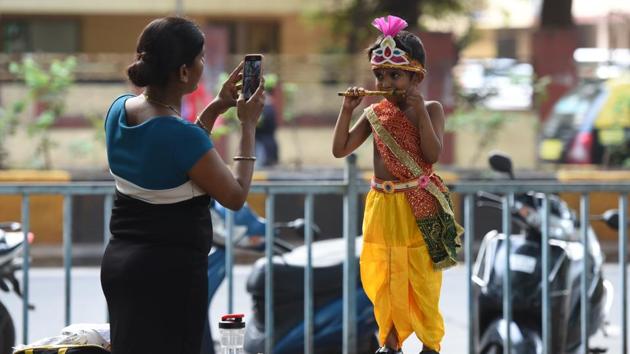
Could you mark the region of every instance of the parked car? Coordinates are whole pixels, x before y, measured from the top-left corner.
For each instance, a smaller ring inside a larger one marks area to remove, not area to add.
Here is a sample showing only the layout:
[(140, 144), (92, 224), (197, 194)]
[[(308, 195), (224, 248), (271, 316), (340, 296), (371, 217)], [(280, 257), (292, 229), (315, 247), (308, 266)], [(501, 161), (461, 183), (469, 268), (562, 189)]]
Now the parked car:
[(555, 104), (549, 117), (543, 126), (538, 155), (542, 161), (558, 163), (578, 164), (615, 165), (623, 165), (630, 157), (630, 80), (624, 79), (612, 79), (608, 80), (595, 79), (584, 81), (565, 95)]

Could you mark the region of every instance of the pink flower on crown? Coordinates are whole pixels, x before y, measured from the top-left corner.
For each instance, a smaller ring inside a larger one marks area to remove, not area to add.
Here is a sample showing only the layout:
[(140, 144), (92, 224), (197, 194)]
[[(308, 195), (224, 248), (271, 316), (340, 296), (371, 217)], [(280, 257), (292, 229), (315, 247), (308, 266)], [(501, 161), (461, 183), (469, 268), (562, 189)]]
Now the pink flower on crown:
[(390, 16), (378, 18), (373, 21), (372, 25), (378, 29), (383, 33), (384, 37), (380, 44), (380, 47), (373, 51), (371, 60), (371, 64), (378, 65), (389, 63), (399, 65), (408, 64), (409, 62), (404, 51), (396, 48), (396, 44), (393, 38), (403, 29), (407, 27), (407, 23), (405, 20), (395, 16)]
[(374, 19), (372, 23), (373, 26), (380, 30), (383, 34), (385, 36), (395, 37), (399, 32), (408, 26), (407, 22), (403, 19), (396, 16), (389, 15), (387, 18), (383, 17)]

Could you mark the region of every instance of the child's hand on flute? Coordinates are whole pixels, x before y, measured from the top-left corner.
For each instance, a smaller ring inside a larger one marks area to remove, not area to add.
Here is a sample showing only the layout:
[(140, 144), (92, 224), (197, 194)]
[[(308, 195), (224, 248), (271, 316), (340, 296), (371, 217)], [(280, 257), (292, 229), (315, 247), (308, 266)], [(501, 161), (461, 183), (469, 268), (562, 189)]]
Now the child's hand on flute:
[(346, 90), (344, 94), (343, 109), (346, 110), (353, 111), (362, 101), (365, 94), (366, 89), (359, 87), (351, 87)]

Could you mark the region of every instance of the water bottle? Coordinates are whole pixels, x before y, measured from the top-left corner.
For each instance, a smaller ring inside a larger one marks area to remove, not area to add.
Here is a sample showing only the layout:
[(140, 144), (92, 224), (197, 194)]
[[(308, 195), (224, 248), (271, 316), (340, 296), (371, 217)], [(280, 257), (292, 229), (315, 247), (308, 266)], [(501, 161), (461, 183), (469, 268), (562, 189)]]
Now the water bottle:
[(221, 354), (244, 354), (243, 346), (245, 329), (245, 322), (243, 321), (244, 315), (242, 314), (227, 314), (222, 317), (219, 323), (219, 327), (221, 350)]

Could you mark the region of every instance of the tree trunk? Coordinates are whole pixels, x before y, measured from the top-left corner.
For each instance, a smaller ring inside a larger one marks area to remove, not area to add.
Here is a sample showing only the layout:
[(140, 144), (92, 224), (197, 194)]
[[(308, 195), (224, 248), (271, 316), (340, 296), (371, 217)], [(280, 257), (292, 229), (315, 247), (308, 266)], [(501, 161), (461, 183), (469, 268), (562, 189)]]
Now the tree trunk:
[(542, 5), (540, 26), (543, 28), (566, 28), (573, 27), (574, 23), (572, 15), (572, 0), (544, 0)]
[[(352, 5), (353, 9), (350, 12), (350, 16), (351, 28), (361, 28), (361, 26), (365, 26), (365, 13), (366, 5), (364, 0), (358, 0)], [(363, 48), (361, 43), (359, 43), (360, 40), (359, 31), (350, 31), (347, 38), (346, 49), (348, 53), (355, 53), (359, 52)]]
[(404, 19), (408, 22), (409, 26), (406, 30), (416, 33), (419, 31), (418, 20), (421, 15), (420, 4), (423, 0), (386, 0), (381, 3), (383, 12), (387, 14), (396, 16)]

